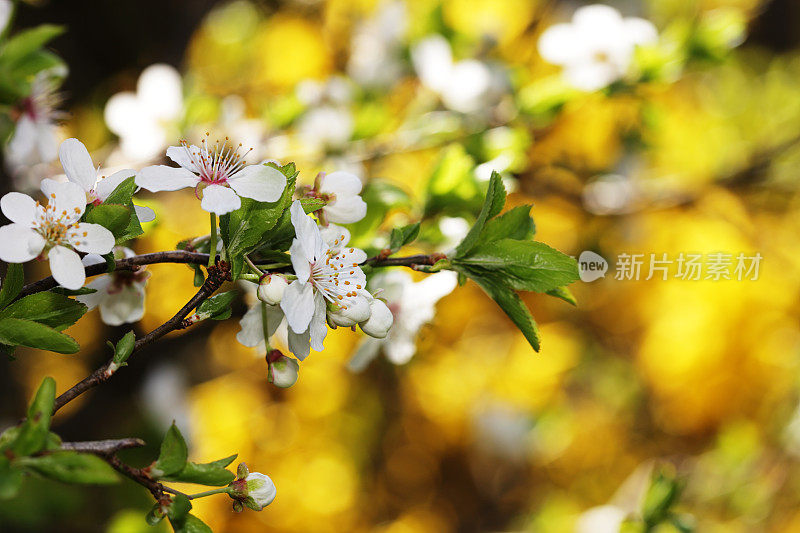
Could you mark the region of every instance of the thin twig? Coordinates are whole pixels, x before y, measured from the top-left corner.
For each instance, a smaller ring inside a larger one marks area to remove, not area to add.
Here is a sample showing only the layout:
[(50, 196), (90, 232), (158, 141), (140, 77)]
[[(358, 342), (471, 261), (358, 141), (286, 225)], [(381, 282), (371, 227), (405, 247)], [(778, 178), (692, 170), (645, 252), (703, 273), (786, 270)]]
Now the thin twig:
[[(217, 266), (210, 268), (208, 277), (195, 295), (169, 320), (143, 337), (136, 341), (131, 356), (140, 349), (174, 330), (183, 328), (188, 325), (183, 321), (189, 313), (214, 293), (229, 276), (229, 266), (221, 261)], [(114, 373), (112, 359), (56, 398), (53, 413), (84, 392), (108, 380)]]
[(138, 483), (148, 489), (156, 500), (161, 500), (165, 491), (165, 487), (158, 482), (153, 480), (141, 469), (132, 467), (122, 462), (116, 455), (110, 454), (100, 455), (110, 466), (122, 474)]
[(113, 454), (120, 450), (141, 447), (147, 444), (142, 439), (136, 438), (126, 438), (122, 439), (116, 439), (93, 441), (71, 442), (63, 442), (59, 449), (86, 453), (90, 453), (102, 455), (107, 454)]

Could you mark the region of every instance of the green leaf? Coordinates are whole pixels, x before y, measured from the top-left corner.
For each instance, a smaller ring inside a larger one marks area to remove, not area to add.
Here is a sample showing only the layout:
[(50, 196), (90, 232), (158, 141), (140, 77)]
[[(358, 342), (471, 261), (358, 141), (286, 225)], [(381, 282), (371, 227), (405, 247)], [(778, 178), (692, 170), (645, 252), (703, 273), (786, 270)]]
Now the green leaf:
[(171, 496), (172, 500), (167, 509), (166, 513), (170, 520), (171, 521), (182, 521), (193, 507), (189, 499), (185, 496), (181, 494), (173, 494)]
[(546, 294), (560, 299), (574, 306), (577, 306), (577, 300), (571, 292), (567, 287), (559, 287), (554, 289), (546, 291)]
[(114, 348), (114, 354), (112, 364), (118, 368), (123, 366), (135, 347), (135, 335), (132, 330), (127, 333), (119, 340)]
[(388, 213), (394, 209), (402, 209), (410, 207), (410, 198), (407, 192), (395, 185), (384, 180), (377, 179), (368, 181), (360, 194), (367, 205), (366, 216), (361, 220), (348, 226), (353, 237), (351, 245), (363, 248), (369, 247), (374, 237), (374, 233), (387, 218)]
[(461, 144), (451, 144), (444, 149), (441, 157), (430, 177), (427, 184), (427, 197), (424, 211), (426, 218), (445, 211), (449, 213), (466, 212), (474, 212), (481, 203), (481, 189), (474, 175), (475, 164), (473, 159)]
[(48, 24), (44, 24), (28, 30), (21, 31), (7, 41), (5, 45), (0, 51), (0, 63), (12, 66), (24, 59), (29, 55), (39, 50), (51, 40), (64, 32), (64, 27)]
[(274, 202), (260, 202), (247, 198), (241, 198), (241, 207), (229, 214), (220, 217), (220, 228), (231, 265), (231, 276), (234, 281), (240, 276), (244, 265), (243, 256), (252, 251), (258, 246), (267, 232), (273, 228), (291, 203), (295, 188), (295, 184), (297, 173), (293, 163), (280, 167), (273, 164), (268, 165), (281, 171), (287, 179), (287, 184), (280, 199)]
[(29, 295), (15, 302), (0, 312), (0, 319), (11, 318), (19, 318), (40, 323), (60, 331), (73, 324), (87, 312), (87, 306), (62, 294), (50, 291), (46, 291)]
[(175, 533), (213, 533), (210, 527), (205, 524), (202, 520), (191, 514), (187, 514), (182, 521), (171, 521)]
[(178, 473), (161, 478), (167, 481), (173, 481), (191, 483), (213, 486), (226, 486), (234, 480), (235, 475), (225, 468), (238, 456), (233, 454), (232, 456), (212, 462), (201, 464), (190, 462)]
[(50, 292), (67, 296), (72, 296), (92, 294), (97, 292), (98, 290), (87, 287), (82, 287), (78, 289), (67, 289), (63, 287), (56, 287), (50, 290)]
[(502, 274), (506, 286), (518, 290), (533, 291), (543, 293), (564, 286), (579, 279), (577, 262), (568, 256), (542, 243), (534, 241), (519, 241), (508, 239), (503, 239), (493, 243), (480, 245), (471, 250), (468, 256), (453, 260), (453, 264), (467, 265), (474, 271), (488, 271)]
[(486, 197), (478, 217), (475, 223), (466, 236), (456, 249), (456, 259), (465, 255), (477, 244), (481, 234), (487, 221), (498, 214), (502, 209), (505, 203), (506, 193), (501, 177), (497, 172), (493, 172), (489, 182), (489, 186)]
[(327, 205), (327, 203), (325, 200), (318, 198), (306, 197), (300, 199), (301, 204), (305, 212), (308, 214), (312, 213), (321, 209)]
[(130, 203), (137, 187), (135, 183), (135, 177), (133, 174), (120, 183), (108, 196), (103, 203), (106, 204), (117, 204), (126, 205)]
[(396, 252), (406, 245), (414, 241), (419, 234), (420, 226), (420, 222), (419, 222), (399, 228), (394, 228), (391, 233), (390, 240), (390, 248), (392, 253)]
[(55, 380), (50, 377), (45, 377), (27, 411), (27, 418), (21, 425), (14, 439), (8, 448), (17, 456), (26, 456), (40, 451), (46, 447), (49, 436), (49, 429), (54, 405), (56, 386)]
[(116, 233), (112, 232), (115, 236), (117, 245), (121, 243), (141, 235), (143, 231), (132, 201), (133, 194), (136, 190), (135, 180), (135, 176), (131, 176), (119, 184), (106, 199), (103, 205), (110, 204), (118, 204), (126, 206), (130, 211), (130, 217), (125, 228)]
[(153, 473), (156, 478), (173, 474), (181, 470), (185, 467), (188, 456), (188, 450), (185, 441), (177, 427), (173, 423), (167, 432), (162, 442), (159, 456), (154, 466)]
[(2, 286), (0, 289), (0, 308), (4, 307), (14, 300), (24, 286), (24, 272), (23, 265), (19, 263), (8, 263), (6, 276), (2, 281)]
[(146, 523), (151, 526), (155, 526), (163, 520), (165, 516), (161, 510), (161, 506), (160, 503), (155, 503), (145, 517)]
[[(31, 53), (26, 56), (24, 61), (15, 63), (12, 67), (14, 77), (18, 77), (24, 79), (30, 78), (39, 72), (47, 70), (51, 73), (57, 70), (61, 70), (66, 72), (66, 66), (61, 58), (48, 50), (41, 49)], [(55, 81), (62, 76), (49, 76)]]
[(480, 235), (479, 243), (490, 243), (497, 240), (504, 239), (526, 240), (533, 236), (535, 232), (535, 225), (530, 215), (531, 205), (525, 205), (516, 207), (492, 219), (487, 221)]
[(5, 500), (15, 497), (21, 487), (23, 476), (23, 471), (10, 465), (9, 459), (4, 456), (0, 456), (0, 500)]
[(535, 351), (539, 351), (540, 344), (538, 328), (530, 312), (517, 294), (503, 283), (502, 277), (495, 273), (477, 273), (468, 268), (462, 271), (477, 283), (501, 308), (521, 331)]
[(233, 290), (218, 294), (212, 297), (207, 299), (200, 304), (197, 309), (197, 314), (207, 318), (218, 320), (225, 319), (231, 315), (231, 310), (230, 306), (237, 295), (237, 291)]
[(681, 483), (675, 477), (674, 469), (669, 466), (664, 465), (654, 471), (642, 505), (642, 516), (646, 524), (652, 527), (660, 523), (668, 516), (670, 508), (677, 500), (682, 489)]
[(84, 222), (98, 224), (106, 228), (114, 235), (115, 239), (123, 236), (128, 227), (133, 211), (131, 207), (119, 204), (104, 203), (102, 204), (88, 208), (83, 218)]
[(51, 351), (59, 353), (70, 354), (78, 352), (80, 348), (79, 344), (71, 337), (43, 324), (27, 320), (12, 318), (2, 318), (0, 322), (0, 344), (15, 346), (23, 346)]
[(35, 457), (26, 457), (18, 459), (14, 463), (48, 478), (67, 483), (78, 484), (112, 484), (118, 482), (118, 477), (115, 471), (101, 458), (90, 454), (79, 453), (72, 451), (59, 451)]

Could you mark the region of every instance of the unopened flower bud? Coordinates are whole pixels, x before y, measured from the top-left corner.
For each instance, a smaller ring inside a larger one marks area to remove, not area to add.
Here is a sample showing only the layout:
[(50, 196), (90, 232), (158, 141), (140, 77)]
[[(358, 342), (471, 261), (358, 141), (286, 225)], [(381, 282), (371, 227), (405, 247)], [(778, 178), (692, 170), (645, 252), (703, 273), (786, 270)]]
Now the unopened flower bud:
[(370, 315), (368, 319), (360, 323), (361, 329), (367, 334), (376, 338), (384, 338), (388, 333), (393, 323), (393, 314), (386, 304), (382, 300), (375, 298), (370, 303)]
[(368, 319), (370, 315), (370, 304), (366, 297), (360, 296), (348, 301), (348, 303), (342, 306), (337, 306), (329, 307), (328, 316), (329, 320), (337, 326), (346, 327), (350, 327)]
[[(253, 472), (244, 477), (237, 477), (229, 486), (229, 496), (234, 499), (234, 511), (240, 512), (242, 504), (253, 510), (260, 511), (274, 500), (276, 496), (276, 487), (270, 478), (263, 474), (257, 472)], [(240, 474), (242, 467), (240, 463)]]
[(282, 355), (275, 360), (268, 363), (268, 381), (281, 388), (288, 388), (295, 384), (298, 379), (299, 365), (295, 359)]
[(260, 300), (270, 305), (275, 305), (279, 304), (283, 296), (285, 290), (288, 284), (284, 276), (272, 274), (263, 278), (260, 283), (257, 291), (257, 295)]

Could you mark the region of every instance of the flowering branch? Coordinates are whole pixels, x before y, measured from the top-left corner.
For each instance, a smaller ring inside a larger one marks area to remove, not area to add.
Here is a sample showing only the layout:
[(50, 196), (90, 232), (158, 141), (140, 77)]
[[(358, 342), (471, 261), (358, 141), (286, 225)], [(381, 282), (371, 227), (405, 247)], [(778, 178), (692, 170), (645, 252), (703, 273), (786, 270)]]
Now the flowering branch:
[[(169, 320), (143, 337), (137, 340), (133, 349), (133, 353), (174, 330), (182, 329), (188, 326), (184, 321), (190, 312), (213, 294), (229, 276), (227, 263), (221, 262), (214, 266), (209, 268), (209, 276), (195, 295)], [(84, 392), (108, 380), (115, 372), (112, 359), (56, 398), (53, 413)]]

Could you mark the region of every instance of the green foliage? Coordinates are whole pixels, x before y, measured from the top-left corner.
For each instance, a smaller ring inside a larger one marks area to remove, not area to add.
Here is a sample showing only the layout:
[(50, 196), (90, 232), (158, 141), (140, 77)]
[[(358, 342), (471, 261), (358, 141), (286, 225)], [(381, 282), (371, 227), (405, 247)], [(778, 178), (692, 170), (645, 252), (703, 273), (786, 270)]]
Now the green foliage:
[(116, 346), (112, 346), (114, 353), (113, 358), (111, 363), (115, 370), (127, 364), (126, 361), (131, 354), (135, 346), (135, 335), (133, 331), (129, 331), (117, 342)]
[(24, 285), (24, 272), (23, 265), (19, 263), (8, 263), (6, 276), (3, 280), (0, 290), (0, 310), (8, 305), (20, 292)]
[(212, 533), (211, 528), (194, 515), (190, 514), (187, 514), (182, 521), (171, 520), (171, 525), (173, 526), (175, 533)]
[(185, 441), (177, 427), (173, 423), (167, 432), (162, 442), (159, 456), (151, 470), (152, 474), (156, 478), (177, 473), (185, 467), (188, 456), (188, 450)]
[[(76, 322), (88, 310), (85, 305), (57, 292), (45, 291), (24, 297), (9, 305), (0, 312), (0, 343), (7, 346), (10, 352), (16, 345), (53, 351), (60, 353), (76, 353), (80, 348), (76, 341), (60, 331)], [(7, 298), (15, 292), (12, 286), (5, 295), (0, 292), (0, 297)], [(20, 282), (11, 280), (11, 284)]]
[(9, 346), (23, 346), (53, 351), (59, 353), (69, 354), (78, 352), (81, 346), (71, 337), (43, 324), (23, 319), (5, 318), (0, 321), (0, 343)]
[(119, 184), (111, 193), (102, 204), (96, 206), (88, 205), (82, 219), (87, 222), (99, 224), (107, 228), (114, 235), (117, 245), (143, 234), (143, 230), (136, 214), (132, 199), (136, 188), (135, 177), (131, 176)]
[(459, 212), (474, 212), (481, 204), (481, 187), (474, 175), (475, 164), (473, 158), (469, 155), (461, 144), (451, 144), (443, 150), (442, 156), (428, 180), (426, 194), (426, 202), (423, 213), (428, 217), (444, 212), (450, 213)]
[(374, 237), (374, 233), (386, 219), (388, 214), (394, 209), (410, 207), (410, 198), (407, 192), (393, 184), (379, 179), (372, 179), (364, 186), (361, 195), (367, 206), (366, 216), (361, 220), (347, 226), (351, 229), (352, 237), (351, 244), (363, 248), (368, 247)]
[(58, 451), (38, 456), (21, 458), (17, 461), (19, 465), (48, 478), (67, 483), (80, 484), (112, 484), (118, 482), (118, 477), (114, 470), (101, 458), (91, 454), (71, 451)]
[(520, 330), (534, 349), (538, 352), (540, 344), (538, 329), (532, 315), (515, 291), (519, 290), (546, 293), (574, 304), (575, 300), (565, 286), (578, 279), (577, 261), (542, 243), (529, 240), (536, 228), (529, 214), (530, 206), (521, 206), (499, 215), (505, 203), (506, 194), (499, 174), (493, 173), (484, 203), (474, 225), (456, 249), (455, 255), (450, 260), (450, 267), (458, 272), (460, 283), (466, 278), (474, 280), (503, 310)]
[(274, 202), (259, 202), (246, 198), (241, 199), (242, 205), (239, 209), (231, 213), (220, 217), (220, 229), (231, 266), (231, 276), (233, 280), (239, 279), (244, 265), (244, 256), (252, 251), (264, 241), (266, 233), (274, 228), (291, 203), (295, 188), (296, 178), (298, 174), (293, 163), (280, 167), (269, 162), (269, 165), (282, 172), (287, 179), (287, 185), (280, 199)]
[(34, 398), (29, 407), (26, 420), (22, 423), (16, 436), (7, 448), (11, 453), (17, 456), (24, 456), (36, 453), (44, 449), (48, 441), (50, 422), (54, 406), (56, 386), (55, 381), (52, 377), (46, 377), (41, 384)]
[(230, 305), (237, 296), (237, 291), (233, 290), (218, 294), (212, 297), (207, 299), (200, 304), (197, 309), (197, 314), (203, 319), (210, 318), (214, 320), (224, 320), (230, 317), (232, 313)]
[(38, 72), (63, 67), (63, 63), (56, 55), (42, 49), (48, 42), (63, 32), (63, 27), (51, 25), (42, 25), (22, 31), (6, 41), (0, 48), (0, 103), (14, 105), (20, 99), (30, 95), (33, 76)]
[(396, 252), (406, 245), (414, 241), (419, 234), (420, 227), (420, 223), (418, 222), (399, 228), (394, 228), (391, 233), (390, 240), (390, 245), (389, 247), (392, 253)]
[(171, 475), (161, 478), (167, 481), (173, 481), (191, 483), (212, 486), (226, 486), (234, 480), (235, 475), (225, 468), (229, 465), (236, 459), (237, 455), (233, 455), (213, 462), (199, 464), (199, 463), (188, 462), (181, 471)]

